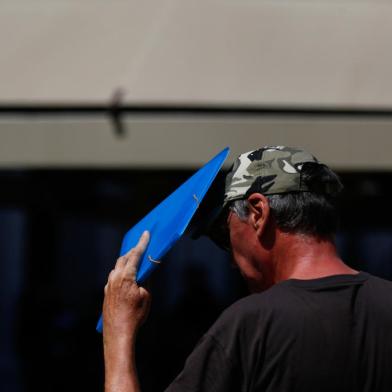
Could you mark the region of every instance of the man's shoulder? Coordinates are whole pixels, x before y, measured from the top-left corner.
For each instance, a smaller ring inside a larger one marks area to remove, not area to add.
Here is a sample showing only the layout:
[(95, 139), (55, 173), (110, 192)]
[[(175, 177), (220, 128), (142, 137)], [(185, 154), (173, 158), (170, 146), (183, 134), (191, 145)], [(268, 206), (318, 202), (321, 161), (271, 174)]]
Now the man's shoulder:
[(276, 285), (263, 292), (247, 296), (235, 302), (227, 308), (224, 311), (218, 319), (216, 323), (218, 327), (225, 326), (229, 326), (234, 328), (238, 328), (249, 323), (257, 323), (254, 325), (261, 325), (268, 319), (279, 313), (285, 313), (283, 309), (292, 310), (292, 305), (290, 299), (290, 292), (289, 288), (282, 285)]
[(277, 284), (265, 291), (260, 293), (250, 295), (237, 301), (227, 308), (221, 315), (217, 321), (218, 325), (230, 325), (239, 326), (244, 323), (251, 322), (256, 322), (260, 325), (269, 320), (283, 320), (288, 323), (293, 319), (297, 319), (301, 313), (305, 318), (309, 313), (314, 315), (315, 307), (309, 305), (309, 301), (305, 300), (311, 298), (313, 302), (321, 302), (326, 298), (318, 294), (323, 291), (329, 296), (333, 295), (333, 288), (337, 288), (336, 295), (340, 298), (340, 288), (344, 285), (350, 286), (360, 284), (364, 288), (362, 292), (365, 297), (368, 298), (367, 302), (372, 302), (372, 298), (376, 300), (381, 296), (386, 296), (389, 298), (384, 303), (392, 304), (392, 282), (375, 276), (365, 272), (361, 273), (350, 279), (345, 280), (345, 276), (333, 276), (316, 280), (310, 280), (307, 284), (304, 280), (302, 285), (297, 282), (288, 280)]
[(254, 294), (249, 295), (237, 301), (230, 306), (227, 310), (228, 313), (237, 312), (246, 314), (256, 312), (261, 312), (272, 309), (277, 308), (281, 309), (288, 300), (289, 302), (292, 295), (291, 288), (287, 281), (282, 282), (274, 285), (268, 289), (262, 292)]
[(369, 286), (374, 288), (378, 288), (382, 290), (392, 290), (392, 281), (384, 279), (368, 273), (362, 273), (365, 274), (368, 278), (368, 282)]
[(227, 309), (228, 313), (235, 312), (243, 313), (247, 314), (249, 313), (258, 312), (278, 306), (282, 305), (282, 300), (285, 300), (290, 294), (290, 289), (285, 285), (281, 284), (277, 284), (262, 292), (254, 294), (249, 295), (243, 298), (238, 300), (234, 303)]
[(366, 274), (368, 278), (365, 287), (363, 294), (364, 302), (366, 297), (366, 302), (371, 309), (373, 313), (383, 314), (390, 320), (392, 320), (392, 282), (370, 274)]

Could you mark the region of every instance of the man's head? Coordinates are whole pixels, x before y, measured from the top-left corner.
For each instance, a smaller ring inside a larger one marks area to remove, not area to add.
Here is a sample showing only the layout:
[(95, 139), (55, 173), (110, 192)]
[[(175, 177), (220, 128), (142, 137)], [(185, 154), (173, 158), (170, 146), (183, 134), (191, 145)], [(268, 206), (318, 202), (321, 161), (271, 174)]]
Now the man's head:
[(337, 176), (330, 168), (320, 162), (312, 155), (301, 149), (286, 147), (265, 147), (240, 155), (237, 159), (227, 177), (222, 212), (211, 236), (225, 247), (230, 247), (237, 264), (241, 265), (241, 260), (253, 257), (267, 258), (275, 246), (275, 238), (277, 233), (298, 234), (320, 238), (332, 238), (337, 228), (338, 219), (334, 204), (336, 196), (342, 190), (342, 185)]

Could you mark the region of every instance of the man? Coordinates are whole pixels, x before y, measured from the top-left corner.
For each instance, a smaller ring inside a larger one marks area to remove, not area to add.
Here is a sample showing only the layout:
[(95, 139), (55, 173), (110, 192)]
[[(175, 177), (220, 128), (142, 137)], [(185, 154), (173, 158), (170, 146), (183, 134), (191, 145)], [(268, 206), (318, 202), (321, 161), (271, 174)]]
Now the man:
[[(226, 179), (226, 192), (221, 212), (210, 230), (210, 236), (222, 246), (230, 248), (234, 259), (253, 294), (239, 301), (227, 309), (204, 336), (188, 359), (182, 372), (166, 390), (172, 392), (271, 391), (392, 391), (392, 283), (352, 269), (341, 260), (336, 250), (334, 236), (337, 226), (335, 199), (342, 187), (338, 177), (327, 167), (303, 150), (285, 147), (265, 147), (240, 156)], [(138, 261), (148, 242), (148, 233), (144, 233), (136, 248), (118, 260), (105, 288), (104, 316), (105, 391), (137, 392), (139, 388), (135, 367), (134, 348), (136, 332), (148, 313), (149, 293), (134, 282)]]

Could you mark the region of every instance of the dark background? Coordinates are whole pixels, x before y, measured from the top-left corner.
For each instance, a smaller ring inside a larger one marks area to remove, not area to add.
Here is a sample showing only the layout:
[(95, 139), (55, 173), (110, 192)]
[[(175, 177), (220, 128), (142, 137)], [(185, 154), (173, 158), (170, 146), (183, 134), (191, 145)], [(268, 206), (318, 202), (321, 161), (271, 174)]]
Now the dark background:
[[(94, 331), (100, 311), (107, 276), (117, 258), (123, 234), (136, 222), (193, 173), (192, 171), (165, 170), (33, 170), (25, 171), (3, 170), (0, 174), (1, 187), (0, 198), (0, 391), (15, 392), (36, 391), (100, 391), (103, 385), (103, 364), (101, 336)], [(231, 267), (229, 257), (205, 237), (195, 242), (185, 235), (165, 258), (162, 266), (152, 277), (153, 304), (150, 316), (139, 335), (137, 353), (140, 378), (144, 392), (163, 390), (181, 369), (184, 361), (194, 345), (223, 309), (247, 292), (237, 270)], [(337, 240), (341, 255), (353, 267), (392, 280), (392, 230), (390, 200), (392, 173), (371, 172), (363, 173), (341, 172), (340, 176), (346, 187), (339, 208), (341, 212), (341, 228)]]

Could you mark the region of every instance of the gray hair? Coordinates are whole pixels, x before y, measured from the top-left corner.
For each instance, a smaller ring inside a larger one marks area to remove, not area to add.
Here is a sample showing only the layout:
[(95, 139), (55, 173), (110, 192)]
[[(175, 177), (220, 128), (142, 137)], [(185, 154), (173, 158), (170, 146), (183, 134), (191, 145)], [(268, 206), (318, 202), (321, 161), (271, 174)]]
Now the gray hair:
[(241, 200), (236, 200), (231, 203), (230, 208), (240, 219), (241, 220), (246, 220), (249, 214), (248, 201), (245, 199), (239, 199)]
[[(311, 192), (297, 192), (284, 194), (268, 195), (268, 199), (271, 213), (275, 220), (279, 228), (285, 232), (290, 232), (322, 236), (328, 236), (336, 232), (338, 225), (338, 219), (337, 212), (334, 201), (322, 194)], [(249, 213), (249, 207), (247, 199), (240, 199), (232, 202), (229, 208), (243, 221), (247, 220)]]

